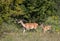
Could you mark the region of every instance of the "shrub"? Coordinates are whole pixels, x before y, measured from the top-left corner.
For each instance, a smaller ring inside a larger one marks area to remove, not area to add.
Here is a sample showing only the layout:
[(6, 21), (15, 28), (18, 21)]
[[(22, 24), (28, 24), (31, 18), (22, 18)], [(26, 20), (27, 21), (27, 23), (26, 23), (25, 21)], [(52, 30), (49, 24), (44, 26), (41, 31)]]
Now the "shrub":
[(59, 24), (60, 21), (58, 16), (51, 16), (53, 17), (48, 17), (46, 21), (45, 20), (45, 24), (49, 24), (52, 25), (54, 31), (60, 31), (60, 22)]

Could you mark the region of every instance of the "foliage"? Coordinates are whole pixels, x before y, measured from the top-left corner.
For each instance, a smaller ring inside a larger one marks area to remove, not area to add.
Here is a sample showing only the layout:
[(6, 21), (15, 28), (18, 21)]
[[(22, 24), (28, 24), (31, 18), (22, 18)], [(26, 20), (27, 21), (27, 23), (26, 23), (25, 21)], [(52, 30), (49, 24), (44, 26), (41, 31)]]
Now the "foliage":
[[(44, 19), (49, 16), (55, 15), (55, 11), (54, 8), (55, 10), (54, 6), (55, 4), (53, 0), (41, 0), (43, 1), (39, 0), (27, 0), (22, 4), (24, 4), (28, 11), (28, 13), (30, 16), (30, 18), (28, 18), (32, 21), (34, 21), (34, 20), (37, 21), (37, 20), (40, 21), (46, 21)], [(32, 20), (32, 19), (33, 19), (33, 20)]]
[(18, 26), (12, 22), (8, 21), (10, 22), (8, 23), (5, 22), (0, 25), (0, 35), (3, 35), (5, 33), (16, 32), (18, 31)]
[[(14, 24), (14, 22), (16, 18), (19, 19), (24, 19), (28, 21), (29, 22), (39, 22), (37, 23), (41, 22), (44, 22), (54, 24), (58, 24), (57, 21), (58, 23), (58, 19), (55, 19), (55, 17), (59, 18), (58, 17), (56, 17), (60, 15), (56, 13), (57, 11), (57, 3), (59, 3), (55, 1), (57, 0), (0, 0), (0, 25), (2, 26), (0, 30), (3, 29), (2, 31), (5, 31), (6, 28), (7, 31), (11, 31), (15, 29), (15, 25), (17, 24)], [(51, 18), (51, 16), (52, 16), (52, 17)], [(12, 24), (11, 25), (11, 23), (12, 23)], [(8, 26), (8, 27), (7, 28), (7, 26)], [(16, 25), (16, 27), (17, 27), (17, 26)]]
[(50, 16), (55, 15), (55, 8), (54, 7), (56, 3), (55, 4), (54, 0), (1, 0), (0, 3), (0, 10), (1, 8), (0, 12), (0, 16), (1, 16), (0, 20), (7, 21), (10, 19), (8, 18), (21, 18), (26, 19), (30, 22), (34, 22), (45, 21), (46, 17)]
[(53, 17), (48, 17), (46, 21), (45, 20), (45, 24), (53, 25), (52, 26), (53, 30), (59, 32), (60, 30), (60, 20), (59, 16), (51, 16)]
[(57, 16), (51, 16), (53, 17), (48, 17), (46, 21), (45, 22), (49, 24), (49, 23), (54, 25), (58, 25), (59, 24), (59, 20), (60, 18)]

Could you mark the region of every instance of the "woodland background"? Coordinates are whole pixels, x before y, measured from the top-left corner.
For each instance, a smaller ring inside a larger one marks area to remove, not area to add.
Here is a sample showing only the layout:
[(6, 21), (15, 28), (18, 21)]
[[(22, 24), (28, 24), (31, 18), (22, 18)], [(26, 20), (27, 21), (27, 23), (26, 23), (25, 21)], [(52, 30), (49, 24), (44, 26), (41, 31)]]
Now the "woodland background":
[[(60, 0), (0, 0), (0, 35), (1, 37), (4, 33), (5, 32), (9, 33), (12, 32), (16, 32), (20, 33), (21, 27), (21, 25), (14, 22), (16, 22), (16, 19), (20, 19), (27, 20), (24, 22), (37, 22), (39, 25), (41, 22), (45, 24), (49, 24), (52, 25), (54, 33), (55, 32), (60, 32)], [(8, 41), (13, 41), (14, 40), (10, 40)], [(7, 41), (9, 40), (5, 40)], [(39, 30), (39, 29), (38, 28), (38, 30)], [(29, 32), (28, 31), (28, 33), (29, 33)], [(10, 36), (9, 35), (9, 37), (10, 37)], [(2, 41), (2, 40), (1, 39), (1, 41)], [(4, 40), (3, 39), (3, 41), (4, 41)], [(34, 40), (33, 39), (33, 41), (34, 41)]]

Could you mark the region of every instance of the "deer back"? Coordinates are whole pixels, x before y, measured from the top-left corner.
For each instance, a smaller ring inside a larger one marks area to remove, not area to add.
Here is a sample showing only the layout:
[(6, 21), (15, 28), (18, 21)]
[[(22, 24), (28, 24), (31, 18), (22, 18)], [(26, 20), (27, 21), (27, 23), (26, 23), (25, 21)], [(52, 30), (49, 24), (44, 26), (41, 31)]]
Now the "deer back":
[(37, 28), (38, 24), (36, 23), (26, 23), (25, 26), (25, 28), (32, 29)]

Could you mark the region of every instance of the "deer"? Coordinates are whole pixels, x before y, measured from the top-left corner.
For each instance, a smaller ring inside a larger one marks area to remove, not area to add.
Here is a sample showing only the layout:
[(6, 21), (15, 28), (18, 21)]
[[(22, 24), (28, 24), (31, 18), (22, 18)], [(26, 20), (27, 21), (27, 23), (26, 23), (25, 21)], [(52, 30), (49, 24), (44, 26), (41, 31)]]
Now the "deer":
[(38, 26), (38, 23), (24, 23), (23, 20), (19, 20), (18, 23), (20, 23), (23, 27), (23, 32), (24, 34), (26, 30), (35, 29), (36, 30)]
[(52, 26), (51, 25), (47, 25), (41, 24), (40, 27), (42, 27), (43, 32), (46, 33), (47, 31), (52, 29)]

